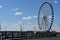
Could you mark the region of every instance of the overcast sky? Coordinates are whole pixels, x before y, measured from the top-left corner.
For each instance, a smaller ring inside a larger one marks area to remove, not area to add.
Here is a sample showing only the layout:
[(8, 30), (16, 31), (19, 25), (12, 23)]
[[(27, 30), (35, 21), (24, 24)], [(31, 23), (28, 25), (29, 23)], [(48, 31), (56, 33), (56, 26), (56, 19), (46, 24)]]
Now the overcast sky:
[(20, 28), (20, 24), (23, 25), (22, 30), (24, 31), (31, 30), (35, 30), (33, 29), (39, 30), (38, 26), (37, 25), (37, 17), (40, 5), (44, 2), (46, 2), (46, 1), (51, 3), (53, 5), (54, 9), (54, 17), (55, 15), (54, 20), (53, 30), (59, 31), (60, 27), (60, 17), (59, 19), (60, 15), (60, 0), (0, 0), (0, 18), (1, 30), (4, 31), (20, 31), (21, 27)]

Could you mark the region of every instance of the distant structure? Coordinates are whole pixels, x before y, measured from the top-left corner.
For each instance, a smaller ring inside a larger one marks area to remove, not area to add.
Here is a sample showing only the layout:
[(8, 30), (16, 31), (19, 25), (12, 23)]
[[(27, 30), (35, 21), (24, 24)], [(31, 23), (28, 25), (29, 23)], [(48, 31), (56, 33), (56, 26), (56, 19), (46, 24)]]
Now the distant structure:
[(0, 32), (1, 30), (1, 23), (0, 25)]
[(21, 30), (22, 32), (22, 25), (20, 23)]
[(53, 6), (48, 2), (44, 2), (41, 6), (38, 13), (38, 21), (39, 29), (42, 31), (50, 31), (53, 24), (54, 16)]
[(34, 25), (33, 30), (34, 28), (34, 33), (36, 33), (36, 29)]

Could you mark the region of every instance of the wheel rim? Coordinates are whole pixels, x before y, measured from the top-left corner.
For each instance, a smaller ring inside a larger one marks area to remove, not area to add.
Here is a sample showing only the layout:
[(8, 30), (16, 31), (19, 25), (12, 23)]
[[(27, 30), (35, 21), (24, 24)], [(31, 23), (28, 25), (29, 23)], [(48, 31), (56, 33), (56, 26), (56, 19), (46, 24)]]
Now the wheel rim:
[(49, 30), (49, 32), (53, 24), (54, 17), (54, 13), (52, 5), (48, 2), (44, 2), (41, 6), (38, 13), (38, 21), (39, 29), (43, 31)]

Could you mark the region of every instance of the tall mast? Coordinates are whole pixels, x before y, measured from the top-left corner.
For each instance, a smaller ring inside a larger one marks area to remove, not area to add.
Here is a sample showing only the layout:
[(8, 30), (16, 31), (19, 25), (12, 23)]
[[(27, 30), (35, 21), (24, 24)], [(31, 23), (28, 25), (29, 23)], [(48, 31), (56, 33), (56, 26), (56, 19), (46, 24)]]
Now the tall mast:
[(20, 23), (20, 27), (21, 29), (20, 30), (22, 31), (22, 25)]

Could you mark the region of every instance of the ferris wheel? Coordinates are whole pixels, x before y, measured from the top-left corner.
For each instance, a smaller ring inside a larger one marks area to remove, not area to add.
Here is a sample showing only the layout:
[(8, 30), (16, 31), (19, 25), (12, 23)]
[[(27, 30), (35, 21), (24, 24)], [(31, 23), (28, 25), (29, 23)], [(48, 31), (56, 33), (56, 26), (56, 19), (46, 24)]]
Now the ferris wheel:
[(48, 2), (44, 2), (39, 9), (38, 16), (38, 25), (40, 30), (43, 31), (50, 31), (53, 24), (54, 19), (54, 15), (53, 6)]

